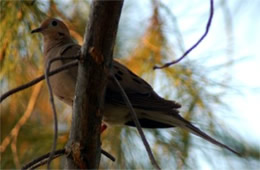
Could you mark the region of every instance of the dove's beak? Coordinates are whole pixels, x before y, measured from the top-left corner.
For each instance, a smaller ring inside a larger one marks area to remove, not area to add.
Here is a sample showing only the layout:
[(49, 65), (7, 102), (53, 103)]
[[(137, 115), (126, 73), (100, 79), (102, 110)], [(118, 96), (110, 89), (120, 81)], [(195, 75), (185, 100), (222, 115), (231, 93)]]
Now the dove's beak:
[(38, 28), (37, 28), (31, 31), (32, 35), (34, 33), (42, 32), (44, 30), (40, 27)]

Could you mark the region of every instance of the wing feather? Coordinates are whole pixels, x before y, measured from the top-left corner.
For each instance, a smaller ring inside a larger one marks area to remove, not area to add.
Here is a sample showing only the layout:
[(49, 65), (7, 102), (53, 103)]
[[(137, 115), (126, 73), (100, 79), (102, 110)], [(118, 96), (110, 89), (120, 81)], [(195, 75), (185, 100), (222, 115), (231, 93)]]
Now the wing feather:
[[(136, 75), (124, 66), (119, 63), (120, 62), (114, 61), (114, 65), (111, 74), (114, 74), (117, 79), (118, 80), (125, 91), (134, 108), (135, 108), (154, 111), (169, 111), (173, 109), (177, 109), (181, 107), (182, 106), (174, 101), (166, 100), (162, 98), (156, 94), (151, 86), (141, 78)], [(123, 98), (119, 89), (114, 81), (112, 77), (112, 75), (110, 75), (108, 84), (106, 92), (106, 102), (114, 104), (123, 105), (125, 105)]]

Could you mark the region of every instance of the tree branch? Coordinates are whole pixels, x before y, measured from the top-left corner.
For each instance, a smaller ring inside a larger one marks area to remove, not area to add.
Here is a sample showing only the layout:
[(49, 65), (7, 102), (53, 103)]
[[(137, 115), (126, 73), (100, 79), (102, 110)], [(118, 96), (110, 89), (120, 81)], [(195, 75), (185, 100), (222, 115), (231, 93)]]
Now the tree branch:
[[(45, 79), (45, 75), (42, 75), (38, 77), (31, 81), (27, 83), (17, 87), (9, 91), (8, 91), (2, 95), (1, 95), (0, 99), (0, 103), (6, 99), (6, 98), (15, 93), (21, 91), (30, 87), (36, 84)], [(60, 72), (76, 66), (78, 65), (78, 61), (75, 61), (65, 64), (62, 66), (49, 72), (48, 76), (52, 76)], [(79, 59), (79, 57), (75, 57), (75, 59)]]
[(126, 104), (129, 109), (132, 116), (134, 122), (141, 137), (143, 143), (148, 154), (150, 160), (152, 164), (155, 168), (159, 170), (160, 168), (155, 159), (152, 152), (148, 142), (143, 132), (139, 121), (136, 113), (128, 97), (123, 88), (118, 81), (114, 75), (112, 75), (114, 80), (118, 86), (120, 90), (124, 100)]
[[(43, 155), (33, 160), (26, 164), (22, 167), (23, 170), (28, 169), (34, 169), (42, 165), (46, 164), (49, 159), (50, 155), (51, 152), (48, 153)], [(65, 154), (65, 149), (59, 149), (61, 150), (56, 150), (53, 155), (52, 158), (52, 160), (56, 158)]]
[[(38, 167), (43, 165), (46, 164), (50, 156), (50, 152), (48, 153), (43, 155), (33, 160), (26, 164), (22, 167), (22, 170), (29, 169), (34, 169), (38, 168)], [(52, 157), (52, 160), (61, 156), (67, 154), (65, 149), (60, 149), (55, 151)], [(111, 154), (106, 151), (102, 149), (101, 152), (101, 153), (112, 161), (113, 161), (114, 163), (115, 159)]]
[(198, 46), (207, 35), (209, 31), (211, 24), (214, 12), (214, 1), (212, 0), (210, 0), (210, 13), (206, 27), (206, 29), (204, 33), (198, 41), (191, 47), (178, 59), (171, 62), (167, 63), (162, 66), (154, 66), (153, 70), (158, 69), (162, 69), (170, 66), (179, 62), (184, 58), (193, 50)]
[[(67, 157), (67, 169), (75, 169), (79, 168), (84, 169), (98, 169), (100, 160), (100, 155), (101, 151), (100, 144), (100, 132), (103, 110), (104, 95), (107, 79), (112, 62), (113, 51), (117, 30), (119, 20), (123, 3), (123, 0), (105, 1), (93, 0), (90, 10), (89, 21), (84, 37), (84, 44), (81, 49), (82, 53), (82, 62), (79, 63), (77, 82), (75, 92), (75, 99), (73, 103), (73, 108), (72, 123), (69, 141), (67, 146), (72, 152)], [(100, 54), (101, 58), (99, 58), (94, 54), (96, 53)]]

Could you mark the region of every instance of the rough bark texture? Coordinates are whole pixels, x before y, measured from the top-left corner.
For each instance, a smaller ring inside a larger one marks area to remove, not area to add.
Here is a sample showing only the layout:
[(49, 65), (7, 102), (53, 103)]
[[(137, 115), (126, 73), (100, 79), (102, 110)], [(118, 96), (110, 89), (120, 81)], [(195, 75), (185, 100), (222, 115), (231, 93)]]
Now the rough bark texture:
[(67, 145), (67, 150), (71, 153), (67, 156), (65, 168), (68, 169), (97, 169), (99, 165), (101, 153), (100, 138), (100, 130), (103, 112), (104, 94), (107, 80), (107, 76), (112, 62), (113, 51), (117, 30), (119, 20), (123, 3), (123, 0), (107, 1), (94, 0), (92, 3), (90, 17), (88, 25), (86, 28), (84, 39), (84, 44), (81, 49), (82, 55), (82, 59), (79, 65), (78, 75), (74, 101), (72, 123), (69, 141)]

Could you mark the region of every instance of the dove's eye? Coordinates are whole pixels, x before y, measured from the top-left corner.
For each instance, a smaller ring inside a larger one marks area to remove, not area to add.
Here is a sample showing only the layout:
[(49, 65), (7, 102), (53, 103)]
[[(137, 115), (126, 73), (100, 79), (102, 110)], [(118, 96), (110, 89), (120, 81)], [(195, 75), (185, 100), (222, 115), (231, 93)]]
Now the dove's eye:
[(57, 21), (53, 20), (55, 21), (52, 21), (51, 25), (53, 26), (57, 26), (58, 25)]

